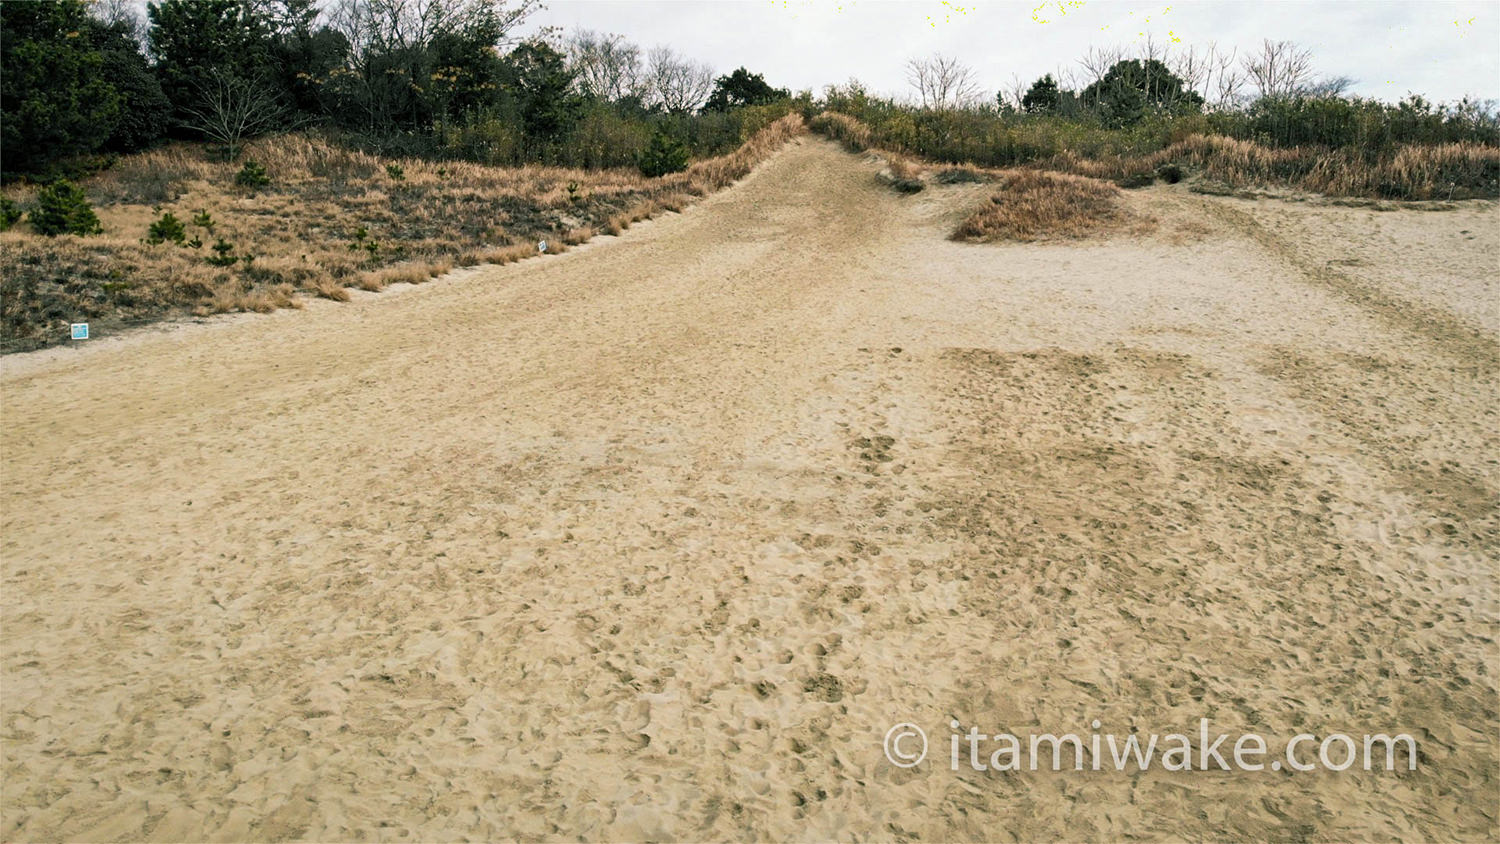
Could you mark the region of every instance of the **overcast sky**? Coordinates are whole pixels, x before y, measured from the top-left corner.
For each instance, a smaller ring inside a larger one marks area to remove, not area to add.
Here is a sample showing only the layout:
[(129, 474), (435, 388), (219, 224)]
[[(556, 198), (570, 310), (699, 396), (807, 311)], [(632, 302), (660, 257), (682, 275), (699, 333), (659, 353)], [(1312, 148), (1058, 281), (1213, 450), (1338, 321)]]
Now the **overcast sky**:
[(1500, 99), (1500, 2), (1374, 2), (1370, 0), (1255, 2), (1071, 2), (950, 0), (555, 0), (547, 0), (548, 6), (527, 22), (526, 33), (543, 26), (621, 33), (645, 48), (664, 43), (725, 73), (743, 65), (779, 87), (820, 91), (825, 84), (858, 78), (872, 90), (887, 94), (908, 94), (902, 66), (907, 59), (939, 52), (959, 57), (974, 68), (990, 96), (1017, 75), (1027, 81), (1075, 62), (1091, 46), (1135, 45), (1148, 37), (1179, 46), (1217, 44), (1245, 51), (1265, 38), (1291, 40), (1312, 50), (1318, 74), (1354, 78), (1354, 93), (1395, 101), (1413, 91), (1438, 100), (1455, 100), (1465, 95)]

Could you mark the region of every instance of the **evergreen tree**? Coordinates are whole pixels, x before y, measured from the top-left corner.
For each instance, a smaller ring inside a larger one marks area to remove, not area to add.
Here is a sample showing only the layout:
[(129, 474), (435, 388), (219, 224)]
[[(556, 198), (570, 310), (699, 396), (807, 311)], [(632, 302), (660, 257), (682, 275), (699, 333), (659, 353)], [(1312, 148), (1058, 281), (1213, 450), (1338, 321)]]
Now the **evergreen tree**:
[(790, 97), (789, 90), (774, 88), (767, 83), (761, 74), (752, 74), (744, 67), (740, 67), (729, 75), (718, 77), (713, 91), (704, 107), (704, 111), (727, 111), (735, 107), (773, 103)]
[(148, 5), (149, 38), (161, 87), (174, 106), (179, 119), (185, 116), (184, 111), (195, 106), (220, 77), (260, 81), (274, 78), (273, 43), (267, 22), (249, 0), (163, 0)]
[(102, 56), (102, 74), (121, 96), (120, 118), (104, 144), (106, 149), (118, 152), (131, 152), (147, 147), (165, 134), (172, 111), (172, 104), (167, 98), (140, 49), (130, 25), (121, 21), (111, 24), (92, 22), (92, 40)]
[(506, 59), (525, 134), (532, 139), (548, 143), (557, 140), (573, 129), (582, 113), (583, 99), (574, 92), (574, 74), (561, 53), (541, 41), (529, 41), (517, 47)]
[(639, 167), (644, 176), (653, 178), (687, 169), (690, 159), (689, 152), (683, 144), (675, 139), (664, 127), (658, 127), (654, 133), (648, 146), (641, 156)]
[(107, 62), (90, 37), (93, 24), (82, 0), (60, 0), (56, 2), (0, 3), (0, 104), (0, 173), (38, 172), (57, 159), (96, 151), (117, 127), (121, 112), (121, 96), (105, 75)]
[(1056, 113), (1062, 101), (1062, 95), (1053, 77), (1048, 74), (1034, 82), (1022, 99), (1021, 104), (1024, 111), (1034, 114), (1049, 114)]
[(1131, 59), (1117, 62), (1097, 81), (1083, 90), (1082, 97), (1085, 103), (1098, 109), (1106, 125), (1117, 127), (1132, 125), (1142, 119), (1152, 110), (1176, 113), (1202, 108), (1203, 98), (1185, 86), (1184, 82), (1158, 59)]

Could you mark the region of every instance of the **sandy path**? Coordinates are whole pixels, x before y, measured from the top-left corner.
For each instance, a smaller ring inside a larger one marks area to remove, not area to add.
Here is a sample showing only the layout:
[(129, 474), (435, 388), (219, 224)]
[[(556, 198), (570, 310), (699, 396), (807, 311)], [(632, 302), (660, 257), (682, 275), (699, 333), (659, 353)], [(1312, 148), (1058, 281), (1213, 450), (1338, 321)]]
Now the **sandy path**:
[[(565, 255), (469, 273), (401, 293), (3, 361), (0, 839), (902, 838), (1494, 838), (1500, 773), (1495, 568), (1500, 541), (1495, 288), (1500, 216), (1487, 204), (1436, 214), (1217, 200), (1163, 188), (1130, 199), (1162, 221), (1158, 236), (1085, 245), (965, 246), (942, 239), (973, 186), (899, 197), (877, 185), (873, 164), (805, 138), (736, 187), (695, 207)], [(1418, 772), (1000, 773), (948, 770), (949, 719), (989, 732), (1192, 731), (1203, 716), (1227, 733), (1412, 732), (1422, 743)], [(885, 729), (908, 719), (928, 729), (935, 755), (917, 769), (897, 770), (881, 753)]]

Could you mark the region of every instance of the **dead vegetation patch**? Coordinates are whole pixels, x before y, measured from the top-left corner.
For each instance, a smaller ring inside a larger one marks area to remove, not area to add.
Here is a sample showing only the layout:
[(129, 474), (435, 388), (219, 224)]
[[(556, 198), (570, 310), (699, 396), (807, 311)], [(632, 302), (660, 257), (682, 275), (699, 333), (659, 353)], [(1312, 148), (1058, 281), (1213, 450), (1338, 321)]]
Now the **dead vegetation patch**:
[(1120, 189), (1105, 181), (1067, 174), (1025, 169), (1002, 171), (998, 189), (984, 205), (961, 223), (952, 235), (955, 240), (974, 242), (1013, 241), (1033, 241), (1057, 238), (1079, 238), (1097, 235), (1127, 227), (1143, 227), (1149, 222), (1122, 207)]

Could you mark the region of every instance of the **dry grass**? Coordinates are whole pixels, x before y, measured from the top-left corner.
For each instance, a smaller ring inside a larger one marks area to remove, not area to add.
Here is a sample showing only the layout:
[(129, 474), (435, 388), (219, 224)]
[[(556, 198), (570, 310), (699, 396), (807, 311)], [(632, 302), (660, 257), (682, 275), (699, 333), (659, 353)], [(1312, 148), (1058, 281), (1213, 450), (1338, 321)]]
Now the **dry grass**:
[(922, 177), (926, 169), (914, 159), (900, 154), (892, 153), (884, 153), (886, 168), (880, 173), (882, 180), (901, 193), (915, 193), (921, 191), (926, 187)]
[(978, 242), (1005, 240), (1030, 241), (1053, 238), (1076, 238), (1104, 233), (1138, 221), (1120, 206), (1120, 189), (1107, 182), (1081, 176), (1022, 169), (1001, 172), (999, 190), (986, 205), (963, 221), (953, 234), (953, 239)]
[(562, 243), (569, 245), (574, 245), (583, 243), (591, 239), (595, 236), (594, 228), (585, 226), (569, 230), (564, 233), (561, 239)]
[[(499, 168), (463, 162), (392, 161), (332, 144), (314, 135), (288, 135), (254, 141), (243, 157), (264, 164), (274, 183), (258, 192), (235, 187), (234, 176), (241, 165), (210, 161), (200, 146), (180, 143), (126, 158), (85, 184), (105, 230), (100, 237), (40, 237), (23, 224), (0, 236), (0, 351), (34, 348), (66, 339), (69, 322), (89, 321), (104, 330), (176, 315), (294, 307), (300, 294), (346, 302), (349, 287), (374, 291), (395, 283), (419, 283), (459, 266), (511, 262), (537, 255), (536, 242), (545, 239), (554, 254), (587, 240), (600, 230), (615, 233), (663, 211), (680, 211), (699, 197), (729, 185), (805, 129), (795, 113), (771, 123), (730, 154), (694, 163), (687, 171), (651, 180), (632, 170), (587, 171), (536, 166)], [(143, 243), (149, 227), (163, 212), (173, 212), (202, 243), (197, 247)], [(221, 237), (252, 260), (225, 267), (210, 266), (211, 245)], [(9, 188), (5, 194), (27, 208), (33, 200), (25, 188)], [(215, 221), (211, 232), (188, 222), (202, 210)], [(403, 177), (393, 178), (386, 165), (398, 164)]]
[(857, 153), (866, 151), (874, 145), (872, 133), (868, 127), (856, 118), (837, 112), (823, 112), (808, 122), (808, 129), (840, 142), (850, 151)]
[(1174, 165), (1233, 188), (1284, 186), (1335, 197), (1372, 197), (1409, 200), (1438, 200), (1500, 197), (1500, 149), (1471, 143), (1406, 146), (1372, 159), (1361, 151), (1346, 149), (1329, 150), (1310, 148), (1273, 149), (1251, 142), (1221, 136), (1193, 135), (1149, 156), (1084, 159), (1070, 154), (1045, 161), (1046, 167), (1098, 178), (1147, 182), (1165, 165)]

